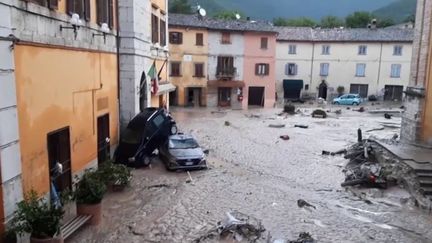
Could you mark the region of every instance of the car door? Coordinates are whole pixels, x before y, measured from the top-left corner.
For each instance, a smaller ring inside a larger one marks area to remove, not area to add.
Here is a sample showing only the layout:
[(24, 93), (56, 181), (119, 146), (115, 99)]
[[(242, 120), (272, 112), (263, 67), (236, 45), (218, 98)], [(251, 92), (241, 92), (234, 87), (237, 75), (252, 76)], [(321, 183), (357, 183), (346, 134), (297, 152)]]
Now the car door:
[(340, 104), (345, 105), (347, 104), (347, 100), (348, 96), (347, 95), (343, 95), (341, 98)]

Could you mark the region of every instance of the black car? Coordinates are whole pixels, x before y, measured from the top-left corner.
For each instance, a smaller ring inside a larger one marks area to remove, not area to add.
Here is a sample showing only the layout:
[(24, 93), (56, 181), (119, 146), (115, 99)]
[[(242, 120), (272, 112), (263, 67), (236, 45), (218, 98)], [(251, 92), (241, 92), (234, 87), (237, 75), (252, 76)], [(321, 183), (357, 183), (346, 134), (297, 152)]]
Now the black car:
[(114, 160), (118, 163), (124, 164), (130, 166), (148, 166), (151, 162), (150, 157), (154, 151), (167, 141), (169, 136), (177, 133), (177, 128), (176, 123), (172, 117), (163, 109), (157, 108), (146, 108), (145, 110), (134, 117), (129, 123), (126, 129), (121, 133), (119, 145), (116, 150), (114, 156)]
[(180, 134), (175, 135), (171, 135), (167, 141), (160, 147), (159, 152), (159, 156), (162, 161), (165, 165), (168, 170), (183, 170), (202, 169), (206, 169), (207, 167), (206, 157), (204, 152), (195, 139), (190, 135)]

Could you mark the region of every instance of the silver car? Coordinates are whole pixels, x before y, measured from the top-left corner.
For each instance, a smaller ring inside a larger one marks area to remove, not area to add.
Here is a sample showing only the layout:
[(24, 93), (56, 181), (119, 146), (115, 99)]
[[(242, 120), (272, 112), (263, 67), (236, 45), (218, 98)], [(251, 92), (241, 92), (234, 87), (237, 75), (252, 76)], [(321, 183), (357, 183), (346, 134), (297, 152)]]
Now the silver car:
[(160, 147), (159, 151), (159, 155), (168, 170), (185, 170), (202, 169), (206, 169), (207, 167), (206, 157), (204, 152), (197, 142), (193, 136), (185, 134), (177, 134), (169, 136), (168, 140)]

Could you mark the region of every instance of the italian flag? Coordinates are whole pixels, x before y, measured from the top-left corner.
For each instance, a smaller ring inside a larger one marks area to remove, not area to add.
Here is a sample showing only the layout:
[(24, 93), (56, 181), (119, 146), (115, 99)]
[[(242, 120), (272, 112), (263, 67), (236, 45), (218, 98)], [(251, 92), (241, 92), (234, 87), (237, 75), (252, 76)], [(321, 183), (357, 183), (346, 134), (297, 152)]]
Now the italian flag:
[(148, 76), (150, 77), (151, 81), (151, 92), (152, 94), (156, 94), (158, 92), (159, 84), (157, 71), (156, 66), (156, 62), (154, 61), (149, 71), (148, 72)]

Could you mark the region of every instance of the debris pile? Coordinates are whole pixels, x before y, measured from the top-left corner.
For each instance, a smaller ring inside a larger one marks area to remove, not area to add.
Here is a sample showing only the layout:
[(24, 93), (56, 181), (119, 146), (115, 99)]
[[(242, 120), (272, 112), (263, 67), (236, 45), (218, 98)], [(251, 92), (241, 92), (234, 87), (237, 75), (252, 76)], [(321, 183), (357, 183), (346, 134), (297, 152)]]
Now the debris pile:
[(239, 242), (256, 242), (265, 239), (263, 232), (265, 232), (265, 229), (260, 221), (251, 217), (236, 211), (231, 213), (227, 212), (226, 215), (227, 216), (225, 220), (217, 223), (217, 227), (209, 231), (204, 235), (198, 238), (193, 241), (194, 243), (209, 242), (209, 241), (213, 242), (216, 240), (229, 240)]
[(300, 232), (298, 239), (293, 241), (289, 241), (289, 243), (314, 243), (316, 242), (312, 237), (310, 233), (306, 232), (302, 232), (301, 234)]
[(291, 104), (285, 104), (284, 107), (283, 112), (290, 114), (295, 114), (295, 106)]
[(327, 113), (323, 110), (321, 109), (317, 109), (312, 112), (312, 117), (315, 118), (325, 118), (327, 117)]

